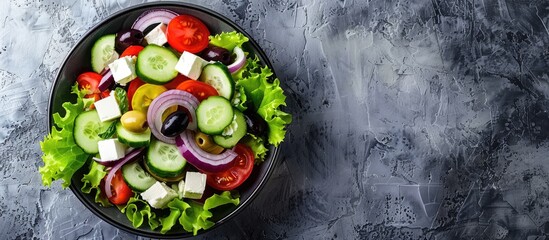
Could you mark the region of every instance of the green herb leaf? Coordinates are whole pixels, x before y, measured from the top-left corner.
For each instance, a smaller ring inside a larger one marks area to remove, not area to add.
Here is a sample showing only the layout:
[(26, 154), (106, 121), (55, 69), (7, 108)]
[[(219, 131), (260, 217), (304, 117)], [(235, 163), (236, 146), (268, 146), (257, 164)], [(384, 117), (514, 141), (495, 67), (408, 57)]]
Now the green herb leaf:
[(129, 105), (126, 91), (122, 88), (118, 87), (113, 91), (115, 91), (114, 93), (115, 98), (117, 101), (119, 105), (121, 113), (123, 114), (129, 110)]

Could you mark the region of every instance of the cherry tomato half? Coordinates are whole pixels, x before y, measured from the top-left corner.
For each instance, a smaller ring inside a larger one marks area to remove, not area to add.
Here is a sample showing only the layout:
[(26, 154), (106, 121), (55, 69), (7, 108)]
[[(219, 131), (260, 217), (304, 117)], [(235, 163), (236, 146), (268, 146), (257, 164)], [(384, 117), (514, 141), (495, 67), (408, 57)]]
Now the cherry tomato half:
[(189, 80), (189, 78), (183, 75), (179, 74), (174, 78), (174, 79), (167, 83), (163, 85), (165, 87), (170, 90), (172, 89), (176, 89), (179, 84), (187, 80)]
[(111, 187), (112, 195), (108, 200), (112, 203), (118, 205), (127, 203), (129, 199), (133, 196), (133, 192), (132, 191), (129, 187), (124, 180), (124, 179), (120, 170), (118, 170), (115, 174), (111, 182)]
[(206, 181), (209, 186), (215, 189), (224, 191), (228, 190), (232, 190), (236, 188), (242, 184), (250, 175), (253, 169), (254, 161), (254, 154), (252, 150), (247, 146), (243, 144), (237, 144), (234, 149), (234, 150), (238, 155), (235, 160), (235, 165), (225, 171), (217, 173), (207, 173), (207, 179)]
[(193, 80), (188, 80), (179, 84), (176, 88), (177, 89), (189, 92), (190, 93), (196, 97), (199, 101), (202, 101), (207, 98), (211, 96), (218, 96), (218, 94), (217, 90), (208, 84), (199, 81)]
[(77, 77), (77, 82), (79, 86), (79, 89), (84, 89), (84, 88), (88, 89), (92, 91), (92, 93), (98, 93), (100, 92), (98, 88), (98, 86), (103, 76), (99, 74), (94, 72), (84, 72)]
[(207, 47), (209, 42), (209, 37), (210, 33), (207, 27), (202, 21), (195, 17), (188, 15), (179, 15), (171, 20), (168, 24), (166, 31), (167, 38), (169, 45), (178, 51), (181, 52), (187, 51), (193, 53), (197, 53), (201, 51)]
[(120, 58), (127, 56), (137, 56), (139, 52), (143, 49), (144, 49), (144, 47), (139, 45), (132, 45), (130, 46), (124, 50), (120, 56)]
[(131, 105), (133, 96), (138, 88), (146, 83), (144, 82), (138, 78), (136, 78), (129, 83), (127, 91), (127, 95), (128, 101), (130, 104), (129, 109), (132, 110), (132, 106)]

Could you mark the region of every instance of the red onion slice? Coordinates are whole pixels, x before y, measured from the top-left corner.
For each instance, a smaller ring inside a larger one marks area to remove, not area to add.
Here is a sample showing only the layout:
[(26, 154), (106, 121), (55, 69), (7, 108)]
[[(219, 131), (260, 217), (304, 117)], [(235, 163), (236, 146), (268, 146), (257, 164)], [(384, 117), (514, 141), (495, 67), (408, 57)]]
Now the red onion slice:
[(161, 118), (163, 113), (169, 108), (175, 105), (184, 107), (189, 115), (189, 123), (186, 129), (195, 130), (197, 129), (196, 115), (195, 112), (197, 107), (199, 103), (198, 99), (191, 94), (183, 90), (173, 89), (162, 93), (152, 101), (148, 109), (147, 116), (147, 121), (151, 130), (152, 134), (159, 140), (169, 144), (175, 144), (175, 137), (167, 137), (160, 132), (163, 123)]
[(104, 91), (110, 88), (114, 83), (114, 78), (110, 69), (109, 68), (103, 76), (98, 86), (98, 88), (100, 91)]
[(124, 156), (109, 172), (106, 178), (105, 183), (105, 192), (108, 198), (112, 198), (111, 183), (113, 178), (115, 174), (123, 165), (132, 160), (135, 159), (143, 153), (144, 148), (139, 148), (133, 150)]
[(233, 52), (236, 56), (236, 57), (235, 61), (228, 66), (228, 70), (232, 73), (236, 72), (242, 68), (245, 64), (246, 63), (246, 59), (245, 55), (243, 51), (240, 47), (235, 47), (233, 51)]
[(170, 20), (179, 15), (179, 14), (170, 10), (164, 9), (153, 9), (155, 10), (151, 10), (143, 12), (132, 25), (132, 29), (136, 29), (141, 31), (142, 32), (143, 32), (150, 26), (157, 23), (162, 23), (167, 24), (171, 21)]
[(224, 171), (234, 165), (234, 161), (238, 154), (232, 150), (228, 149), (222, 153), (217, 155), (209, 153), (203, 150), (195, 143), (194, 138), (194, 134), (191, 130), (187, 130), (176, 137), (175, 140), (177, 146), (180, 152), (187, 161), (187, 162), (191, 164), (202, 171), (211, 173)]

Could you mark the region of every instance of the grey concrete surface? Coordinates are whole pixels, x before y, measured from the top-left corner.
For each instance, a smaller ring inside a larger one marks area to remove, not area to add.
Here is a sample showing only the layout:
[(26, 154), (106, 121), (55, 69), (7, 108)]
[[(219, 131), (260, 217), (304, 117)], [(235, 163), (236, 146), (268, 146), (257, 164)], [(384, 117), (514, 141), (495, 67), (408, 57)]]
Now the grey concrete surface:
[[(282, 146), (281, 163), (260, 195), (244, 212), (225, 224), (201, 237), (205, 239), (546, 239), (549, 232), (549, 47), (549, 1), (459, 0), (338, 0), (267, 0), (207, 1), (191, 0), (196, 3), (224, 14), (250, 33), (269, 56), (288, 96), (288, 111), (294, 115), (294, 121)], [(85, 208), (69, 190), (62, 190), (58, 184), (51, 188), (42, 187), (37, 169), (41, 164), (39, 142), (47, 132), (47, 104), (49, 90), (64, 57), (85, 31), (113, 12), (143, 1), (103, 0), (85, 1), (11, 0), (0, 2), (0, 233), (1, 239), (134, 239), (138, 237), (121, 231), (102, 221)]]

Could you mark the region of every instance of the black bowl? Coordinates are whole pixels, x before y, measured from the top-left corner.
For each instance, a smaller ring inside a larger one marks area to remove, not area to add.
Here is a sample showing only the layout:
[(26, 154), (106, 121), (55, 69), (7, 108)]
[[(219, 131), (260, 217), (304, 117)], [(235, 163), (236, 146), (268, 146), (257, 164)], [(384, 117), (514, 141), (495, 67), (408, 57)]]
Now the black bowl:
[[(183, 14), (190, 14), (202, 20), (208, 27), (212, 34), (224, 31), (237, 31), (243, 33), (251, 40), (243, 46), (244, 50), (259, 57), (262, 63), (273, 69), (265, 54), (254, 40), (245, 31), (230, 20), (216, 12), (196, 5), (178, 2), (157, 2), (137, 5), (120, 11), (111, 15), (88, 31), (70, 52), (64, 61), (60, 69), (52, 88), (49, 103), (49, 122), (50, 130), (53, 123), (52, 114), (58, 112), (64, 115), (64, 110), (61, 106), (63, 102), (76, 100), (70, 92), (71, 87), (80, 73), (91, 70), (90, 59), (91, 46), (100, 37), (106, 34), (115, 33), (120, 29), (129, 28), (138, 16), (146, 10), (155, 9), (168, 9)], [(87, 170), (84, 166), (72, 178), (70, 188), (80, 201), (91, 211), (103, 220), (120, 229), (138, 235), (154, 238), (182, 238), (193, 236), (181, 228), (175, 228), (165, 234), (148, 229), (148, 224), (144, 224), (139, 228), (134, 228), (126, 217), (115, 207), (104, 208), (94, 202), (94, 197), (90, 194), (85, 194), (80, 191), (82, 184), (80, 180)], [(239, 189), (241, 203), (237, 206), (223, 207), (213, 210), (214, 216), (211, 220), (216, 223), (213, 228), (227, 221), (245, 208), (259, 192), (264, 185), (276, 164), (278, 148), (271, 146), (269, 150), (269, 154), (265, 162), (255, 168), (251, 176)], [(206, 232), (200, 230), (198, 234)]]

